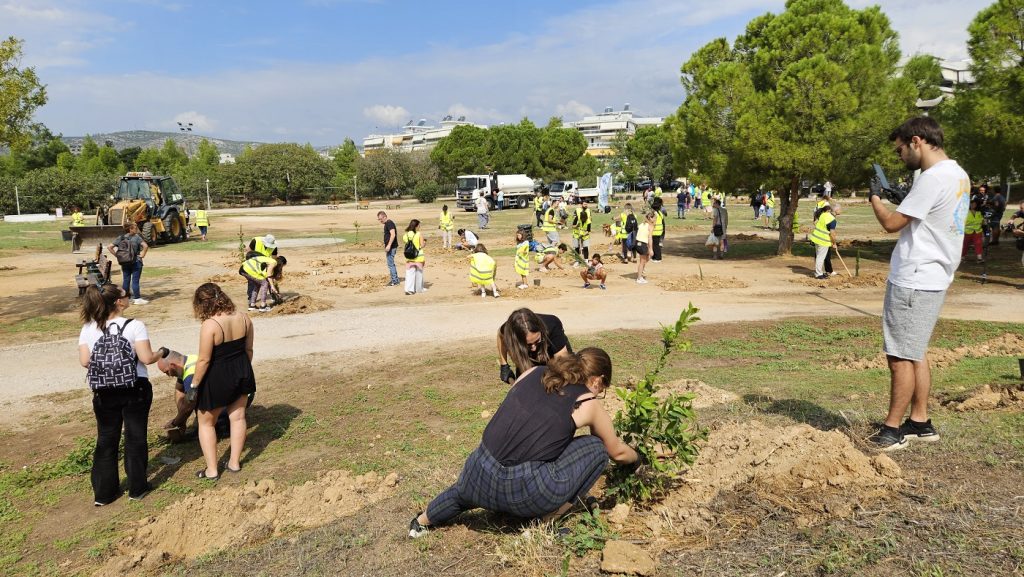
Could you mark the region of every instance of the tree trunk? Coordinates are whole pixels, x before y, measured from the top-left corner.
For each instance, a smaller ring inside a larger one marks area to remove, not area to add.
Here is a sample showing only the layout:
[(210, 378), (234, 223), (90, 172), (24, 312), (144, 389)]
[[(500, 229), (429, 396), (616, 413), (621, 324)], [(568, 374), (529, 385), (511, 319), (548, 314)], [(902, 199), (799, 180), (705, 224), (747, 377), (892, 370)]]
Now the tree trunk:
[(791, 178), (788, 198), (781, 198), (781, 204), (778, 208), (780, 213), (779, 220), (779, 242), (777, 252), (777, 256), (792, 255), (792, 250), (794, 238), (793, 228), (792, 224), (798, 205), (800, 190), (799, 174), (793, 174)]

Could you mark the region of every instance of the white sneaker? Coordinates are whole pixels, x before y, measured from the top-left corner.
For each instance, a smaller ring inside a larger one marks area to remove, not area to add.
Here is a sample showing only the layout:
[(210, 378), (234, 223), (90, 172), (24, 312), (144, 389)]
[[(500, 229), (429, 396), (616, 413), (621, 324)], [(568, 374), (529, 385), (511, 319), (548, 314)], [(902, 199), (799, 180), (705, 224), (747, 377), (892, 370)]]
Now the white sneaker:
[(141, 305), (147, 304), (150, 302), (147, 300), (142, 298), (132, 299), (132, 304)]
[(500, 292), (499, 294), (496, 290), (494, 293), (494, 298), (499, 298), (500, 296)]
[(480, 294), (481, 298), (486, 298), (486, 293), (483, 291), (481, 291)]
[(648, 282), (645, 278), (641, 277), (639, 278), (638, 278), (636, 282), (639, 284), (648, 284)]
[(527, 284), (520, 284), (516, 286), (519, 289), (527, 289), (529, 288)]

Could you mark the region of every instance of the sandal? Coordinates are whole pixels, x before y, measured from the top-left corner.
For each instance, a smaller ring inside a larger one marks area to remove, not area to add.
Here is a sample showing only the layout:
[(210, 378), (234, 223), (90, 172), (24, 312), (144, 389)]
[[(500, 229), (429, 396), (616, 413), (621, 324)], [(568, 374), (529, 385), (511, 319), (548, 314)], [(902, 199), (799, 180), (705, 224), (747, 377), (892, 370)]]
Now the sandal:
[(239, 473), (242, 471), (242, 467), (240, 465), (237, 469), (233, 469), (228, 466), (226, 462), (222, 464), (222, 468), (223, 472), (235, 473)]
[(196, 472), (196, 477), (199, 479), (204, 479), (213, 482), (219, 481), (220, 475), (214, 476), (208, 476), (205, 469)]

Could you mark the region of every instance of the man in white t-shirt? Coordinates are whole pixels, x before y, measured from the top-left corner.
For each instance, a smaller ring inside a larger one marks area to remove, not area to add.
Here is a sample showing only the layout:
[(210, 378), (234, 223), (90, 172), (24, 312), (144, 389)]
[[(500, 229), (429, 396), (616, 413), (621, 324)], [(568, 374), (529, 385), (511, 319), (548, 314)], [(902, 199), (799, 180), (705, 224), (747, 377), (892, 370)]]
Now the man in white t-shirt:
[(485, 195), (481, 194), (476, 201), (476, 210), (478, 217), (478, 228), (482, 229), (486, 229), (489, 222), (489, 201)]
[(475, 249), (479, 241), (478, 237), (472, 231), (464, 229), (458, 229), (457, 233), (460, 238), (460, 242), (455, 245), (456, 250), (471, 250)]
[[(891, 396), (887, 417), (882, 427), (870, 440), (882, 451), (892, 451), (906, 446), (909, 440), (937, 441), (939, 437), (928, 416), (928, 400), (931, 384), (930, 369), (926, 355), (928, 343), (943, 303), (946, 291), (960, 262), (966, 216), (969, 207), (970, 181), (963, 169), (945, 154), (943, 131), (934, 119), (924, 116), (910, 119), (891, 133), (888, 139), (896, 145), (894, 150), (909, 170), (921, 170), (908, 194), (895, 211), (887, 208), (875, 190), (868, 196), (876, 217), (886, 232), (901, 232), (892, 254), (883, 311), (883, 346), (891, 373)], [(910, 416), (901, 423), (909, 406)]]

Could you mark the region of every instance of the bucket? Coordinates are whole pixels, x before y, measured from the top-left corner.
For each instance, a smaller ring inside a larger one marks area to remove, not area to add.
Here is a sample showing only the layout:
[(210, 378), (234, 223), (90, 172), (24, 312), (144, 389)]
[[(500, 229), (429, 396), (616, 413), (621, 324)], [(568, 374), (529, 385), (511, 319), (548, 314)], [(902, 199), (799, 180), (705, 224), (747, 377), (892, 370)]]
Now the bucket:
[(62, 241), (68, 242), (67, 241), (72, 241), (72, 236), (73, 234), (71, 230), (61, 230)]
[[(534, 286), (536, 287), (540, 287), (541, 285), (541, 279), (536, 277), (533, 281)], [(1024, 359), (1021, 359), (1022, 372), (1023, 370), (1024, 372)]]

